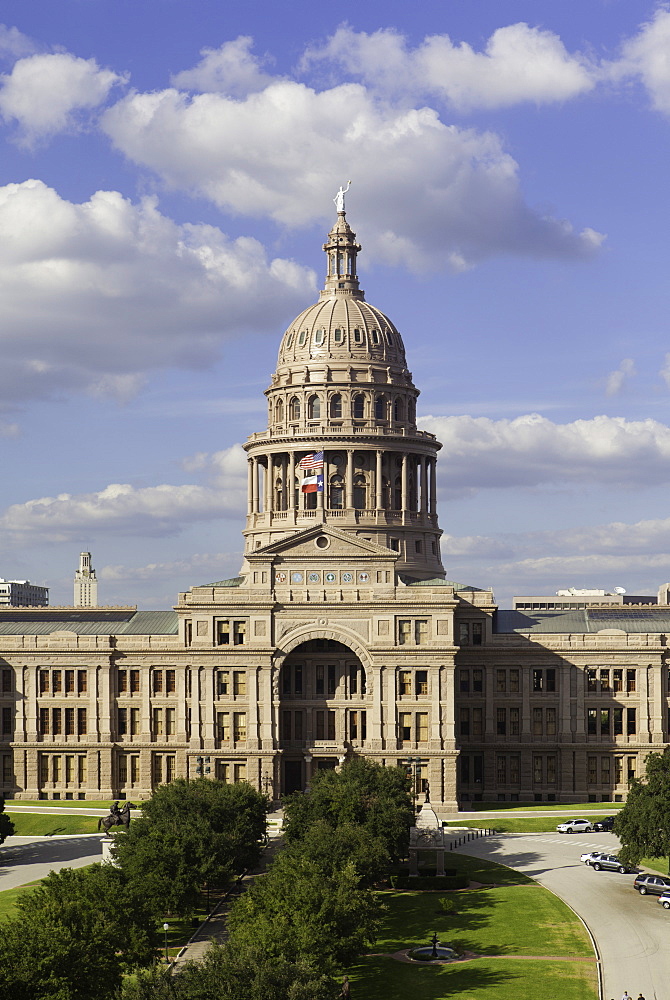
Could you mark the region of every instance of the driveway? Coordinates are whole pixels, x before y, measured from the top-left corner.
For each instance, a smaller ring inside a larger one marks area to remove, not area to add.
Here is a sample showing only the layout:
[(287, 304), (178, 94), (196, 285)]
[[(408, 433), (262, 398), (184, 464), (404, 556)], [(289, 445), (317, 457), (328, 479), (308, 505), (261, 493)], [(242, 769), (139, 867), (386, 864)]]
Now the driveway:
[(102, 860), (102, 836), (98, 833), (57, 837), (9, 836), (0, 848), (0, 892), (43, 878), (51, 871), (66, 867), (75, 868), (82, 867)]
[(526, 873), (565, 901), (588, 924), (601, 956), (605, 1000), (621, 997), (625, 989), (634, 998), (641, 992), (648, 1000), (666, 1000), (670, 979), (670, 949), (667, 944), (670, 933), (670, 912), (658, 905), (656, 896), (641, 897), (632, 887), (634, 876), (602, 871), (597, 872), (580, 862), (580, 854), (589, 851), (617, 852), (620, 843), (613, 834), (603, 833), (576, 835), (542, 834), (500, 834), (471, 841), (459, 848), (460, 852), (504, 864)]

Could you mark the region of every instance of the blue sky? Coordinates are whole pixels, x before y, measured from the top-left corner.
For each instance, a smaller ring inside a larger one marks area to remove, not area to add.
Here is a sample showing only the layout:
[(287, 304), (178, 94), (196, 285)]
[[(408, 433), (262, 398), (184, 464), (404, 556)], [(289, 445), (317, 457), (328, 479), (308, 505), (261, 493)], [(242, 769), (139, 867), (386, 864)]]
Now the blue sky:
[(627, 0), (585, 0), (577, 8), (558, 0), (445, 0), (439, 3), (368, 2), (347, 8), (303, 2), (287, 5), (179, 0), (3, 0), (0, 33), (0, 459), (0, 575), (48, 584), (53, 603), (69, 603), (79, 550), (92, 550), (103, 602), (165, 608), (188, 586), (235, 574), (240, 564), (246, 477), (241, 441), (265, 425), (264, 397), (282, 331), (322, 286), (322, 247), (338, 185), (352, 178), (347, 214), (363, 246), (360, 275), (369, 300), (389, 314), (402, 332), (420, 397), (419, 420), (443, 441), (439, 478), (444, 560), (450, 578), (493, 588), (502, 607), (516, 594), (549, 593), (569, 585), (652, 593), (670, 577), (669, 279), (670, 8)]

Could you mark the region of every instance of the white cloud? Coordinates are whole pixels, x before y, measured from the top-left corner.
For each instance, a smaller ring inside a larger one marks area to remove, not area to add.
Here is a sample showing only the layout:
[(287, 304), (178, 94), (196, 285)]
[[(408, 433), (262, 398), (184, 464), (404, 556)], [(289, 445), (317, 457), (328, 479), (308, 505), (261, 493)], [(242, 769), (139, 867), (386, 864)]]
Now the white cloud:
[(231, 97), (242, 97), (254, 92), (261, 90), (274, 79), (260, 68), (269, 60), (256, 57), (250, 52), (254, 40), (249, 36), (240, 36), (236, 39), (223, 44), (217, 49), (206, 48), (201, 50), (202, 59), (193, 69), (179, 72), (171, 77), (172, 86), (186, 90), (221, 93)]
[(0, 58), (20, 58), (34, 53), (36, 46), (30, 38), (19, 31), (16, 27), (0, 24)]
[(0, 531), (14, 542), (34, 542), (39, 539), (53, 543), (79, 539), (83, 535), (112, 533), (116, 536), (141, 536), (161, 537), (177, 535), (193, 522), (219, 519), (225, 517), (241, 517), (245, 506), (247, 485), (247, 458), (241, 446), (237, 444), (211, 455), (202, 454), (190, 463), (192, 471), (202, 471), (207, 485), (191, 484), (179, 485), (163, 484), (146, 487), (136, 487), (130, 484), (110, 484), (101, 491), (77, 495), (67, 494), (36, 499), (8, 507), (0, 517)]
[(659, 373), (661, 377), (670, 389), (670, 353), (666, 353), (664, 359), (664, 363)]
[(627, 487), (643, 480), (648, 486), (670, 482), (670, 428), (654, 420), (630, 421), (620, 417), (599, 416), (566, 424), (557, 424), (537, 414), (529, 414), (512, 419), (494, 420), (483, 417), (461, 416), (420, 418), (420, 428), (435, 433), (444, 446), (439, 467), (446, 495), (486, 488), (537, 487), (562, 483), (585, 488), (599, 484), (617, 484)]
[(382, 29), (371, 34), (355, 31), (346, 25), (338, 29), (323, 46), (310, 48), (303, 59), (303, 67), (308, 68), (319, 62), (331, 63), (366, 82), (371, 87), (396, 97), (428, 93), (439, 96), (461, 112), (481, 108), (499, 108), (527, 102), (546, 103), (569, 100), (592, 89), (595, 83), (596, 68), (581, 53), (570, 54), (556, 34), (520, 22), (497, 29), (488, 40), (483, 51), (477, 52), (466, 42), (456, 43), (446, 34), (430, 36), (414, 49), (409, 48), (405, 37), (392, 29)]
[(191, 586), (194, 573), (207, 578), (212, 582), (226, 577), (217, 574), (235, 575), (240, 563), (240, 553), (206, 553), (195, 554), (187, 558), (168, 562), (149, 563), (143, 566), (127, 566), (120, 564), (103, 566), (98, 574), (98, 578), (102, 581), (126, 582), (137, 581), (153, 581), (181, 576), (190, 581), (184, 586)]
[(23, 141), (29, 145), (42, 138), (76, 127), (80, 120), (79, 114), (97, 107), (104, 102), (113, 87), (126, 82), (126, 78), (109, 70), (100, 68), (94, 59), (85, 60), (66, 53), (31, 55), (16, 62), (11, 73), (0, 78), (0, 113), (7, 122), (14, 121), (18, 123)]
[(148, 370), (173, 366), (200, 367), (216, 358), (225, 339), (252, 330), (276, 329), (314, 295), (313, 273), (285, 259), (268, 260), (262, 245), (250, 237), (232, 240), (213, 225), (178, 225), (160, 213), (151, 198), (134, 205), (116, 192), (98, 192), (85, 204), (71, 204), (38, 180), (0, 187), (0, 343), (3, 361), (0, 371), (0, 408), (58, 392), (84, 391), (125, 399), (137, 391)]
[(342, 163), (355, 182), (349, 199), (352, 217), (364, 236), (366, 252), (417, 271), (451, 266), (459, 271), (488, 256), (499, 254), (527, 254), (536, 257), (578, 258), (593, 255), (601, 238), (590, 229), (579, 235), (568, 222), (535, 212), (522, 201), (515, 160), (504, 151), (497, 135), (445, 125), (432, 108), (402, 109), (378, 101), (357, 83), (318, 92), (294, 81), (278, 81), (240, 101), (212, 93), (190, 96), (172, 89), (154, 93), (132, 93), (104, 113), (103, 126), (114, 143), (130, 160), (154, 170), (167, 185), (206, 197), (227, 211), (254, 216), (268, 216), (282, 225), (297, 226), (332, 220), (331, 197), (342, 181)]
[(636, 371), (634, 362), (630, 357), (622, 360), (618, 368), (608, 374), (605, 384), (606, 396), (614, 396), (620, 394), (627, 380), (635, 375)]
[(666, 114), (670, 112), (670, 12), (664, 7), (659, 7), (651, 20), (643, 25), (638, 33), (623, 44), (621, 58), (609, 65), (609, 75), (615, 80), (637, 77), (642, 81), (649, 94), (654, 108)]

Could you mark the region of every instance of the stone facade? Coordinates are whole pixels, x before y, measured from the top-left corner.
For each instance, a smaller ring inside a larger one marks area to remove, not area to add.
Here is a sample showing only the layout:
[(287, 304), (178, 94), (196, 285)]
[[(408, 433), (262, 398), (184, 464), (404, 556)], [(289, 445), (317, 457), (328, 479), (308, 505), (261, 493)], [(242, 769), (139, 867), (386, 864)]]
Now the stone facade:
[[(412, 772), (418, 789), (429, 783), (432, 803), (444, 808), (479, 799), (582, 801), (624, 798), (630, 776), (640, 771), (645, 754), (668, 742), (667, 607), (645, 608), (646, 624), (628, 607), (545, 613), (497, 612), (492, 592), (448, 582), (441, 563), (436, 498), (436, 463), (440, 442), (416, 427), (416, 397), (400, 333), (385, 315), (366, 302), (355, 272), (359, 246), (341, 210), (324, 246), (328, 262), (325, 289), (285, 332), (268, 395), (268, 428), (247, 440), (249, 479), (244, 559), (239, 577), (182, 592), (173, 611), (143, 612), (125, 608), (0, 609), (0, 793), (15, 798), (139, 799), (175, 776), (246, 780), (275, 797), (307, 786), (316, 769), (335, 767), (357, 753)], [(309, 473), (322, 488), (303, 493), (301, 480)]]

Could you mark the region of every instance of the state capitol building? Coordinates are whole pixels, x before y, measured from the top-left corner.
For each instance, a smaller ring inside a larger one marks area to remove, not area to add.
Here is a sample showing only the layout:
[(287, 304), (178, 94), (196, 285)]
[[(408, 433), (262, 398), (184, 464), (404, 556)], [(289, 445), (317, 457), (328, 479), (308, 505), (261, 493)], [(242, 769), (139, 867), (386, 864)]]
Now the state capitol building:
[(361, 754), (388, 766), (410, 768), (435, 805), (452, 809), (476, 801), (621, 801), (649, 751), (669, 745), (670, 685), (667, 665), (670, 606), (607, 606), (545, 611), (498, 611), (492, 592), (447, 580), (441, 561), (435, 478), (440, 442), (416, 425), (417, 396), (401, 335), (387, 315), (367, 302), (357, 279), (358, 242), (347, 221), (342, 198), (324, 249), (327, 263), (325, 288), (285, 331), (267, 394), (268, 427), (247, 439), (248, 497), (243, 564), (238, 577), (193, 587), (179, 596), (174, 610), (150, 612), (128, 608), (0, 608), (0, 794), (15, 799), (140, 799), (176, 776), (246, 781), (275, 798), (307, 787), (313, 773)]

